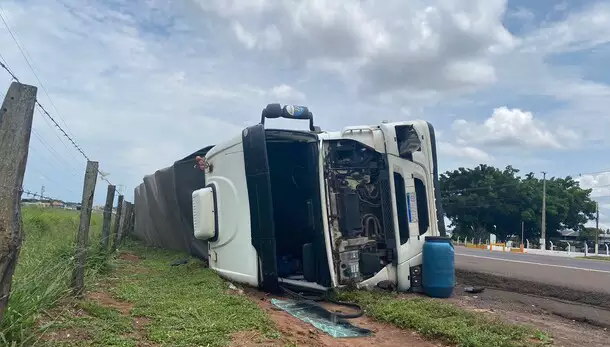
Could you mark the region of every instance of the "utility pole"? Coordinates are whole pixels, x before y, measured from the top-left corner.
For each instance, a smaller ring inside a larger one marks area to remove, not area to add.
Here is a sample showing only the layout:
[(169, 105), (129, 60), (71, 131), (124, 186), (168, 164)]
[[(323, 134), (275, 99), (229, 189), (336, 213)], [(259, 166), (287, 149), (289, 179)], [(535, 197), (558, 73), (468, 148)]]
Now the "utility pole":
[(596, 202), (596, 219), (595, 238), (595, 252), (596, 256), (598, 254), (599, 246), (599, 204), (600, 203)]
[(41, 194), (41, 199), (44, 199), (45, 187), (43, 184), (41, 188), (41, 192), (40, 196)]
[(522, 228), (521, 232), (522, 230), (521, 237), (521, 243), (523, 246), (524, 242), (524, 221), (522, 221), (521, 226), (522, 226), (521, 230)]
[(541, 230), (540, 249), (545, 251), (546, 247), (546, 237), (545, 239), (546, 233), (546, 174), (548, 173), (543, 171), (543, 192), (542, 207), (541, 226)]

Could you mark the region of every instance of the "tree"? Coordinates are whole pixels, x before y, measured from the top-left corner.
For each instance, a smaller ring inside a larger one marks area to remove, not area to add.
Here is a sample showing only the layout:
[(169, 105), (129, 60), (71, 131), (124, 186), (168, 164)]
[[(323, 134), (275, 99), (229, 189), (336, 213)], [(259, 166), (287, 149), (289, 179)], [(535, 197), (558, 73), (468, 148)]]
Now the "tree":
[(488, 232), (495, 233), (499, 239), (504, 239), (509, 230), (514, 230), (519, 226), (518, 209), (514, 206), (519, 196), (517, 192), (519, 179), (516, 175), (519, 171), (509, 166), (503, 170), (485, 165), (481, 165), (473, 169), (461, 168), (441, 175), (441, 194), (445, 213), (454, 227), (458, 227), (462, 236), (475, 237), (485, 237)]
[(603, 231), (595, 228), (587, 227), (581, 230), (578, 237), (577, 238), (578, 241), (595, 241), (596, 239), (596, 234), (598, 234), (602, 232)]
[[(441, 175), (440, 180), (443, 205), (446, 215), (461, 236), (476, 237), (486, 237), (487, 233), (494, 233), (500, 241), (514, 234), (520, 235), (522, 221), (524, 224), (524, 238), (534, 239), (539, 238), (541, 229), (542, 180), (536, 178), (532, 172), (522, 177), (518, 176), (519, 170), (509, 166), (502, 170), (486, 165), (480, 165), (472, 169), (461, 168)], [(550, 178), (547, 182), (547, 238), (559, 235), (559, 231), (564, 228), (580, 230), (588, 220), (592, 219), (595, 211), (595, 204), (590, 198), (591, 190), (581, 189), (576, 181), (569, 177), (563, 178)]]

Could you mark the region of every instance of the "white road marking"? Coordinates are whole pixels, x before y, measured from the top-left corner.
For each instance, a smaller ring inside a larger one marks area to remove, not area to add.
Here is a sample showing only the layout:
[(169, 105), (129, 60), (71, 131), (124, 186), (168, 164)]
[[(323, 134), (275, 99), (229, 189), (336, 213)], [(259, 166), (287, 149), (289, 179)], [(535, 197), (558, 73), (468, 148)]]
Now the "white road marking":
[(524, 261), (518, 260), (506, 259), (491, 257), (475, 255), (460, 254), (456, 253), (455, 255), (458, 256), (471, 257), (475, 258), (488, 259), (502, 261), (527, 264), (545, 266), (553, 267), (570, 269), (577, 270), (610, 274), (610, 271), (594, 269), (581, 268), (577, 267), (569, 266), (562, 265), (548, 264), (533, 262)]

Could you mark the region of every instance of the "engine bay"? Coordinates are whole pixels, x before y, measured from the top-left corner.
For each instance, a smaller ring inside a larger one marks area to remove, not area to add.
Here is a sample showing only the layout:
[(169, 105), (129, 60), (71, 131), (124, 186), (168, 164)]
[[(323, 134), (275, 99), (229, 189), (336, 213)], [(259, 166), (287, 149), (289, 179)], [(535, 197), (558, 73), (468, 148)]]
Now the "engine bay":
[(383, 225), (383, 213), (381, 187), (382, 176), (386, 171), (386, 163), (381, 153), (354, 140), (337, 140), (327, 142), (325, 149), (325, 165), (324, 169), (327, 193), (327, 201), (330, 232), (333, 243), (333, 261), (339, 284), (344, 285), (355, 284), (373, 276), (391, 261), (388, 257), (386, 237)]

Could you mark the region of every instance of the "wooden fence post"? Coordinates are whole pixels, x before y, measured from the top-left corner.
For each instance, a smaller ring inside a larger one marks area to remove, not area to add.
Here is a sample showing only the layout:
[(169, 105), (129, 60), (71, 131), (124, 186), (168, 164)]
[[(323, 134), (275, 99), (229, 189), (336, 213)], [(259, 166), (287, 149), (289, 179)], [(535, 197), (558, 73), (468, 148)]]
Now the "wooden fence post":
[(129, 224), (131, 220), (131, 203), (127, 201), (124, 201), (122, 219), (119, 231), (118, 243), (121, 244), (128, 232), (129, 228)]
[(87, 165), (84, 182), (80, 216), (80, 222), (77, 237), (76, 254), (75, 258), (76, 262), (72, 277), (72, 283), (73, 294), (78, 297), (81, 297), (84, 291), (84, 281), (87, 252), (88, 240), (95, 188), (99, 166), (99, 162), (87, 161)]
[(123, 203), (124, 197), (123, 195), (119, 195), (118, 200), (118, 202), (116, 212), (114, 228), (113, 233), (113, 239), (112, 250), (114, 251), (116, 250), (118, 246), (118, 242), (119, 230), (122, 218)]
[(118, 244), (120, 245), (122, 242), (125, 236), (126, 231), (129, 220), (129, 204), (131, 204), (127, 201), (124, 201), (122, 219), (119, 231)]
[(19, 254), (23, 236), (21, 214), (21, 198), (23, 179), (25, 173), (37, 91), (37, 87), (12, 82), (6, 94), (0, 112), (0, 322), (2, 321), (9, 299), (13, 275)]
[(129, 205), (129, 215), (125, 236), (130, 235), (133, 233), (134, 223), (133, 225), (134, 215), (134, 204), (130, 202)]
[(133, 235), (133, 234), (136, 229), (136, 204), (134, 203), (135, 204), (131, 204), (131, 217), (129, 225), (129, 233)]
[(128, 205), (128, 218), (125, 220), (127, 220), (125, 234), (124, 232), (123, 238), (124, 238), (132, 233), (133, 225), (132, 223), (134, 206), (133, 203), (130, 202)]
[(109, 242), (113, 205), (116, 187), (113, 185), (108, 185), (107, 195), (104, 210), (102, 232), (102, 241), (101, 246), (104, 251), (107, 251)]

